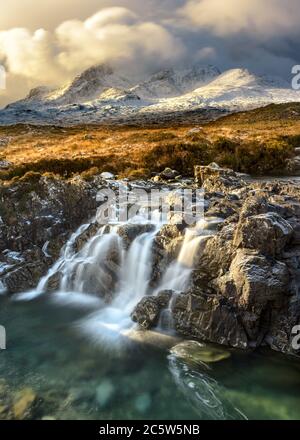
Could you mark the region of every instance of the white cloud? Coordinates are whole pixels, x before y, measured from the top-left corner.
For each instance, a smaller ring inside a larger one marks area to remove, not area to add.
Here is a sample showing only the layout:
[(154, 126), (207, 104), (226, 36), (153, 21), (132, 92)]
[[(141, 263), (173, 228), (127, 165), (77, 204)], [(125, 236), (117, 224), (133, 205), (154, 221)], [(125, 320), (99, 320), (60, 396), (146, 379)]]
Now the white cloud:
[(179, 10), (180, 15), (186, 18), (194, 27), (210, 29), (215, 35), (225, 36), (241, 32), (245, 32), (258, 37), (268, 37), (271, 35), (288, 34), (299, 29), (300, 10), (299, 5), (299, 0), (289, 0), (287, 1), (279, 0), (189, 0), (185, 6)]
[(43, 83), (55, 85), (94, 64), (105, 62), (127, 66), (132, 63), (139, 67), (141, 71), (151, 66), (155, 69), (167, 63), (173, 62), (180, 58), (184, 51), (184, 47), (180, 40), (174, 36), (161, 24), (142, 20), (134, 13), (127, 8), (119, 7), (112, 7), (103, 9), (85, 20), (69, 20), (62, 23), (52, 32), (41, 29), (32, 32), (25, 28), (16, 28), (5, 31), (0, 31), (0, 58), (5, 64), (10, 80), (14, 76), (22, 77), (33, 86)]

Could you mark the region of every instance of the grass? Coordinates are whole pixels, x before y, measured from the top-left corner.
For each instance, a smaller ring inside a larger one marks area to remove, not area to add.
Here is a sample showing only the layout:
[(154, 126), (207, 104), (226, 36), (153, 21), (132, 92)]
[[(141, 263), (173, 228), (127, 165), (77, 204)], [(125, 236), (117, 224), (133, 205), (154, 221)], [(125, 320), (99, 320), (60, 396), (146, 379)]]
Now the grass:
[(284, 168), (286, 159), (293, 156), (295, 147), (300, 146), (300, 104), (290, 105), (269, 106), (262, 109), (231, 115), (202, 126), (200, 130), (190, 130), (196, 126), (176, 126), (171, 124), (167, 127), (157, 127), (79, 126), (67, 128), (57, 127), (36, 127), (24, 125), (18, 125), (10, 127), (0, 127), (0, 140), (5, 139), (9, 143), (0, 147), (0, 158), (11, 163), (8, 169), (0, 169), (0, 179), (5, 182), (15, 177), (20, 178), (29, 172), (46, 173), (53, 173), (67, 178), (80, 173), (87, 180), (101, 171), (109, 171), (131, 179), (146, 177), (167, 167), (175, 168), (181, 175), (188, 176), (193, 174), (194, 165), (215, 162), (222, 166), (230, 167), (238, 171), (256, 174), (280, 173)]

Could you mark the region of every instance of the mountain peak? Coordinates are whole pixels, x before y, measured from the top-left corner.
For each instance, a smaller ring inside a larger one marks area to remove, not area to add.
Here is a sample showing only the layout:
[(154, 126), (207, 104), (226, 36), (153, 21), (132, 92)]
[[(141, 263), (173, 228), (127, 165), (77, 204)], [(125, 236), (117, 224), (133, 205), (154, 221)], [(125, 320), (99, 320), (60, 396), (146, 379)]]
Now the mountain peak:
[(165, 69), (155, 73), (151, 77), (134, 88), (134, 92), (138, 94), (142, 98), (158, 98), (156, 97), (164, 98), (175, 97), (191, 91), (210, 82), (220, 74), (219, 68), (212, 66), (203, 66), (198, 63), (181, 69)]
[(97, 99), (105, 90), (110, 88), (121, 89), (126, 89), (132, 86), (129, 81), (117, 75), (112, 68), (112, 67), (106, 64), (100, 64), (89, 68), (80, 74), (76, 76), (74, 80), (54, 93), (48, 96), (53, 103), (62, 105), (82, 103), (88, 101)]

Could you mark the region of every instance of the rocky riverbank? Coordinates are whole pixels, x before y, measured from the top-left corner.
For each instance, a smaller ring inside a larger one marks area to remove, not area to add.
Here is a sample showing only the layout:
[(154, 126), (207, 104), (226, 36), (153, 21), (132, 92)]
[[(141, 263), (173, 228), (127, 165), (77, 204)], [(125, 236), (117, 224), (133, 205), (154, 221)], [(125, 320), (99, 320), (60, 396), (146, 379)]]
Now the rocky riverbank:
[[(300, 295), (298, 290), (300, 269), (300, 186), (293, 182), (252, 182), (230, 170), (222, 169), (214, 164), (207, 167), (195, 167), (195, 180), (184, 180), (175, 172), (165, 171), (148, 182), (136, 182), (129, 184), (148, 189), (162, 187), (177, 189), (203, 187), (205, 191), (205, 214), (207, 218), (218, 218), (217, 231), (206, 239), (196, 253), (189, 287), (183, 292), (165, 291), (144, 297), (132, 313), (132, 319), (145, 329), (156, 328), (164, 310), (168, 309), (177, 332), (183, 336), (243, 349), (266, 345), (275, 350), (287, 353), (297, 353), (292, 347), (292, 328), (300, 323)], [(88, 181), (78, 178), (63, 180), (50, 175), (31, 174), (0, 188), (1, 204), (0, 246), (1, 254), (0, 270), (2, 290), (12, 294), (32, 289), (58, 257), (62, 246), (76, 229), (95, 215), (97, 204), (97, 192), (102, 188), (114, 189), (115, 181), (108, 175), (94, 177)], [(157, 234), (153, 243), (154, 259), (150, 284), (155, 288), (162, 277), (165, 265), (177, 256), (184, 237), (184, 225), (172, 224), (172, 219)], [(133, 238), (144, 231), (145, 225), (124, 225), (118, 232), (125, 247), (129, 247)], [(75, 245), (80, 248), (93, 234), (93, 224), (76, 239)], [(112, 295), (109, 291), (108, 302)]]

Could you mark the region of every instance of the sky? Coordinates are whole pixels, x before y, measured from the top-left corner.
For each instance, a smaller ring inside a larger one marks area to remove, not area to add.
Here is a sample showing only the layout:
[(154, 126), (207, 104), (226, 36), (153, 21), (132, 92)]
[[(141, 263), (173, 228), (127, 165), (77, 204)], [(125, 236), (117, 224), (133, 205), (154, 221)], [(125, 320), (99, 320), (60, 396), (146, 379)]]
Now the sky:
[(181, 66), (197, 62), (216, 65), (221, 70), (238, 67), (247, 68), (255, 73), (276, 75), (289, 78), (292, 66), (300, 63), (300, 0), (121, 0), (117, 1), (99, 0), (12, 0), (0, 0), (0, 64), (6, 68), (6, 89), (1, 90), (4, 78), (0, 78), (0, 106), (25, 96), (31, 88), (41, 85), (56, 87), (70, 80), (84, 69), (103, 62), (110, 64), (128, 76), (139, 78), (163, 68)]

